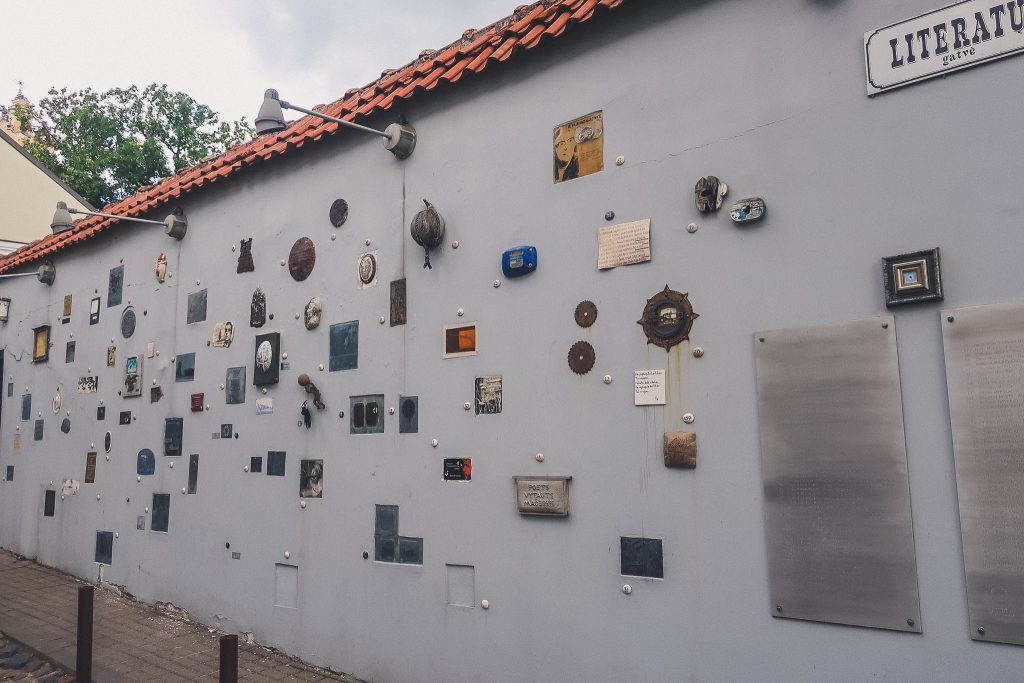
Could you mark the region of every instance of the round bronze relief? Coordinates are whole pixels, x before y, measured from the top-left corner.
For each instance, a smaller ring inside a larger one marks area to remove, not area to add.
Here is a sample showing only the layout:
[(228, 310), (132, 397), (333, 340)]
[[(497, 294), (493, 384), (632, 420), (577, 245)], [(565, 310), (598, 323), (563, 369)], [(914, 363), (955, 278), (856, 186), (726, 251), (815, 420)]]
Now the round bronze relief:
[(311, 273), (315, 264), (316, 257), (314, 244), (310, 238), (306, 237), (300, 237), (293, 245), (290, 252), (288, 262), (289, 272), (296, 281), (304, 281)]
[(127, 339), (133, 336), (136, 328), (137, 318), (134, 310), (130, 305), (122, 313), (120, 326), (123, 338)]
[(329, 212), (329, 218), (332, 225), (336, 227), (340, 227), (347, 221), (349, 207), (346, 200), (339, 198), (332, 203)]
[(568, 363), (573, 372), (579, 375), (583, 375), (589, 372), (593, 368), (596, 358), (596, 354), (592, 345), (585, 341), (578, 341), (573, 344), (568, 353)]
[(580, 327), (586, 328), (592, 326), (596, 320), (597, 316), (597, 307), (592, 301), (584, 300), (579, 303), (575, 310), (575, 320)]
[(667, 351), (672, 347), (689, 338), (689, 334), (694, 320), (699, 317), (688, 300), (688, 293), (680, 293), (670, 289), (667, 284), (664, 289), (649, 299), (646, 304), (641, 319), (637, 322), (642, 326), (649, 343), (662, 347)]
[(360, 281), (363, 285), (368, 285), (373, 282), (376, 277), (377, 269), (377, 262), (375, 254), (371, 253), (361, 255), (358, 264), (358, 274)]

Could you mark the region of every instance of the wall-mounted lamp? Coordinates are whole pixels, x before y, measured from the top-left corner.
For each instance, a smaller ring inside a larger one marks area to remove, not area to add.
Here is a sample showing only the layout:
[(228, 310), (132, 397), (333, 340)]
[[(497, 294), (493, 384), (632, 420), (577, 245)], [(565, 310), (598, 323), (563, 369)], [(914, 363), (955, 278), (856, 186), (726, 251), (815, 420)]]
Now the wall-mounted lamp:
[(392, 123), (385, 130), (381, 131), (295, 105), (280, 99), (277, 91), (269, 88), (265, 93), (263, 103), (255, 120), (255, 127), (258, 134), (278, 132), (286, 128), (282, 108), (291, 109), (348, 127), (370, 133), (384, 138), (383, 143), (385, 148), (401, 160), (413, 154), (416, 143), (416, 133), (412, 126), (406, 124)]
[(58, 202), (50, 227), (55, 235), (70, 229), (74, 226), (71, 214), (79, 214), (104, 217), (164, 226), (166, 234), (178, 240), (182, 239), (187, 231), (187, 219), (179, 207), (163, 221), (157, 221), (129, 216), (116, 215), (67, 207), (66, 202)]
[[(56, 271), (53, 262), (46, 261), (40, 265), (36, 271), (32, 272), (8, 274), (0, 275), (0, 278), (35, 276), (39, 281), (48, 286), (52, 285), (55, 280)], [(6, 317), (0, 317), (0, 322), (6, 322)], [(10, 300), (6, 299), (8, 309)], [(0, 299), (1, 303), (5, 299)]]

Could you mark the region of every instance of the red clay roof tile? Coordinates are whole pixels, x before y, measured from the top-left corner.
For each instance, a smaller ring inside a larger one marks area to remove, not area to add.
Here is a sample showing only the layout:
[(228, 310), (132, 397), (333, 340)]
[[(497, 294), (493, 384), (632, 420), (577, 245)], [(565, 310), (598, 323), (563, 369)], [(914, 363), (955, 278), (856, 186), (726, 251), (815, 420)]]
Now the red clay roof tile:
[[(627, 0), (539, 0), (533, 4), (518, 6), (514, 13), (482, 29), (467, 29), (460, 40), (438, 50), (424, 50), (416, 61), (399, 69), (384, 71), (379, 79), (362, 88), (347, 90), (342, 99), (321, 108), (322, 112), (348, 121), (391, 108), (399, 100), (411, 98), (417, 90), (432, 90), (442, 82), (456, 83), (466, 71), (481, 72), (494, 62), (507, 60), (520, 49), (531, 49), (548, 37), (560, 36), (572, 22), (578, 24), (591, 19), (597, 9), (613, 10)], [(148, 213), (204, 185), (232, 175), (247, 166), (279, 156), (336, 132), (339, 125), (306, 115), (278, 133), (265, 135), (236, 146), (152, 185), (140, 187), (136, 194), (103, 208), (104, 212), (132, 216)], [(0, 259), (0, 273), (55, 253), (67, 245), (84, 241), (118, 222), (113, 219), (90, 217), (76, 222), (74, 229), (30, 243)]]

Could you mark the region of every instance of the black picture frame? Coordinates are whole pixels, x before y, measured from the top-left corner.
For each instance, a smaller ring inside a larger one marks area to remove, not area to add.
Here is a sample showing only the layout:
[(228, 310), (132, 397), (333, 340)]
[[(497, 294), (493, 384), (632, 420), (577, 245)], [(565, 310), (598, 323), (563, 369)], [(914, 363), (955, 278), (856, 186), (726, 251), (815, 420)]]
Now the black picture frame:
[(886, 306), (890, 308), (894, 306), (943, 300), (943, 290), (941, 268), (940, 249), (936, 248), (886, 257), (882, 258), (882, 272)]

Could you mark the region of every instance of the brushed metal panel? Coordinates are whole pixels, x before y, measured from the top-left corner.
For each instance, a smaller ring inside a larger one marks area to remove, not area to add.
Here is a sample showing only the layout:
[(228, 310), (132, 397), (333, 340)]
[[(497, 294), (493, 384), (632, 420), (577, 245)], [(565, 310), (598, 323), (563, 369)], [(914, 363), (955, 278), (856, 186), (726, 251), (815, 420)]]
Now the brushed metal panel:
[(990, 305), (942, 311), (942, 329), (969, 612), (971, 638), (1024, 645), (1024, 305)]
[(920, 610), (894, 318), (889, 316), (829, 326), (760, 332), (754, 335), (771, 612), (775, 616), (915, 632), (921, 632)]

